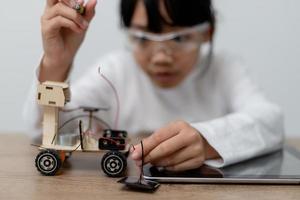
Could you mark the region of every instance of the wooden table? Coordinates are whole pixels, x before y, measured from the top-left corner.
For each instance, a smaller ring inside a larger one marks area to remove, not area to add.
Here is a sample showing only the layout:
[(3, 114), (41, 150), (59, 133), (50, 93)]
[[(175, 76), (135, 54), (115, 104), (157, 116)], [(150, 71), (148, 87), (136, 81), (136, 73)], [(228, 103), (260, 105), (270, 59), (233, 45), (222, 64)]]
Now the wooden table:
[[(54, 177), (46, 177), (39, 174), (34, 165), (34, 160), (38, 150), (34, 147), (30, 146), (30, 141), (25, 135), (13, 135), (0, 135), (0, 200), (17, 199), (44, 200), (53, 199), (58, 200), (65, 199), (76, 200), (100, 199), (111, 200), (120, 199), (124, 200), (128, 199), (132, 200), (139, 199), (166, 199), (170, 200), (177, 199), (185, 200), (194, 199), (200, 200), (213, 199), (227, 199), (234, 200), (249, 199), (253, 200), (262, 199), (270, 200), (279, 199), (300, 199), (300, 186), (286, 185), (279, 186), (273, 185), (248, 185), (204, 184), (164, 184), (154, 193), (147, 193), (135, 192), (124, 190), (121, 184), (115, 183), (118, 179), (106, 177), (100, 170), (100, 161), (101, 155), (93, 153), (87, 153), (83, 154), (79, 153), (74, 154), (65, 167), (62, 174)], [(135, 169), (133, 163), (129, 162), (130, 173), (134, 173)], [(297, 142), (293, 141), (294, 144), (300, 147), (299, 139)]]

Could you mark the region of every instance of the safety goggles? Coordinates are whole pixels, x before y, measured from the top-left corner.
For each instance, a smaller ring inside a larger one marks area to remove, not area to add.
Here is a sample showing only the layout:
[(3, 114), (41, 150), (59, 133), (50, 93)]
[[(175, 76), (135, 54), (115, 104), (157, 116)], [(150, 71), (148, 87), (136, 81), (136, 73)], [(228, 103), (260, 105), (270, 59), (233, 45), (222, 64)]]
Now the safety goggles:
[(129, 42), (129, 47), (134, 51), (141, 51), (144, 53), (149, 53), (153, 52), (157, 48), (163, 46), (172, 52), (176, 52), (189, 51), (199, 48), (199, 46), (203, 40), (203, 32), (207, 31), (209, 27), (209, 23), (204, 23), (188, 28), (183, 30), (161, 34), (156, 34), (148, 32), (133, 29), (129, 29), (127, 32), (130, 43)]

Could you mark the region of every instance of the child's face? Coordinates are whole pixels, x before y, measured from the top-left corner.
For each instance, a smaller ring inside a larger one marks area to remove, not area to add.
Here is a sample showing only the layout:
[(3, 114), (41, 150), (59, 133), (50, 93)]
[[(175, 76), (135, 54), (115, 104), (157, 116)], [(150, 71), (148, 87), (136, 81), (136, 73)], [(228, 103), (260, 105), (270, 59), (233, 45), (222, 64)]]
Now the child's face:
[[(194, 31), (183, 37), (183, 40), (190, 40), (194, 42), (194, 46), (190, 45), (186, 48), (180, 48), (181, 41), (166, 41), (162, 42), (154, 41), (139, 41), (140, 48), (133, 51), (135, 59), (143, 70), (150, 78), (154, 84), (162, 88), (170, 88), (179, 85), (188, 75), (192, 70), (198, 60), (201, 43), (209, 40), (209, 33), (201, 33)], [(138, 1), (132, 20), (130, 28), (147, 32), (148, 19), (143, 1)], [(168, 33), (181, 31), (186, 29), (178, 27), (164, 26), (162, 33)], [(165, 18), (166, 20), (170, 20), (164, 8), (161, 3), (161, 13)], [(200, 35), (202, 39), (200, 40)]]

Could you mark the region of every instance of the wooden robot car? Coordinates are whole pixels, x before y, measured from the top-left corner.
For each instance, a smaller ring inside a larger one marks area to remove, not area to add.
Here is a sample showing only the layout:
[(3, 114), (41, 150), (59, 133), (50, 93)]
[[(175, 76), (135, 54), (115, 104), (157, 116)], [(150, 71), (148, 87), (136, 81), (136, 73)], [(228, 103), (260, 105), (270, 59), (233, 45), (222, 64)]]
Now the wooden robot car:
[(74, 152), (101, 152), (106, 151), (101, 161), (101, 167), (105, 174), (112, 177), (118, 177), (123, 175), (125, 170), (126, 170), (127, 164), (126, 158), (128, 154), (126, 141), (127, 135), (126, 131), (107, 129), (103, 129), (100, 136), (95, 138), (92, 134), (86, 134), (91, 132), (91, 126), (92, 114), (100, 109), (97, 108), (83, 107), (84, 111), (89, 112), (88, 126), (86, 130), (83, 130), (83, 121), (78, 122), (79, 131), (76, 133), (60, 133), (58, 124), (59, 120), (59, 109), (63, 108), (66, 103), (70, 101), (69, 85), (65, 83), (47, 81), (38, 85), (37, 100), (39, 105), (43, 106), (43, 130), (42, 145), (39, 147), (40, 151), (36, 157), (35, 162), (36, 167), (39, 172), (44, 175), (51, 176), (57, 174), (66, 158)]

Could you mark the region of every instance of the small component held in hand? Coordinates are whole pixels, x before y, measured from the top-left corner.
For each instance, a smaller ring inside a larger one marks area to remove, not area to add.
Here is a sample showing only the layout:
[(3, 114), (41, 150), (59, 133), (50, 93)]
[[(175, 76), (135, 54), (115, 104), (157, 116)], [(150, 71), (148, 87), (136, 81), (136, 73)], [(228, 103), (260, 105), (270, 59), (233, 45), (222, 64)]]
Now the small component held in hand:
[[(152, 192), (156, 190), (160, 185), (158, 182), (153, 181), (149, 180), (145, 180), (143, 176), (144, 172), (143, 173), (144, 158), (144, 154), (143, 143), (141, 140), (142, 158), (142, 163), (139, 177), (125, 177), (118, 181), (119, 183), (123, 183), (124, 184), (129, 188), (135, 190), (143, 191), (147, 191)], [(133, 147), (134, 149), (134, 146)]]
[(74, 9), (79, 13), (82, 15), (84, 15), (85, 12), (85, 8), (81, 5), (77, 4)]
[(74, 9), (79, 13), (82, 15), (84, 15), (85, 11), (85, 7), (81, 5), (81, 4), (76, 1), (78, 0), (72, 0), (72, 5), (73, 9)]

